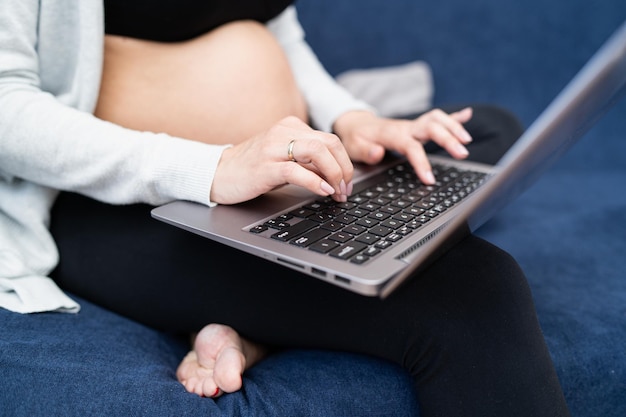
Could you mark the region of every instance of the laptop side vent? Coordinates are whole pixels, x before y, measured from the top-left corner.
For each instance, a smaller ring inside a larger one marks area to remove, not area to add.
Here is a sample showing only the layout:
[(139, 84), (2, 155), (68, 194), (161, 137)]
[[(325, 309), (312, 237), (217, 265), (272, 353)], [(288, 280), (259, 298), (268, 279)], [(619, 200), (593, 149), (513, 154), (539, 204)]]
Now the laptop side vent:
[(430, 233), (418, 242), (400, 254), (395, 258), (400, 260), (403, 259), (411, 254), (433, 238), (435, 236), (441, 232), (448, 223), (442, 225)]

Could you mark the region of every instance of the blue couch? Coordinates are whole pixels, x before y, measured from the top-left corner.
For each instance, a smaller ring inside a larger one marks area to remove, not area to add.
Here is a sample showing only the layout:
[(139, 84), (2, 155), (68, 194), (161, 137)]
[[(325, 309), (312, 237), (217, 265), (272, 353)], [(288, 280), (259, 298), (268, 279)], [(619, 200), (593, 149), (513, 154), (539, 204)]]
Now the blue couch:
[[(274, 355), (247, 372), (243, 391), (212, 401), (186, 393), (175, 379), (174, 370), (187, 349), (184, 341), (146, 327), (79, 299), (83, 309), (78, 315), (42, 314), (24, 316), (0, 310), (0, 416), (107, 415), (185, 416), (405, 416), (420, 415), (407, 374), (393, 364), (357, 355), (320, 351), (289, 351)], [(509, 251), (521, 264), (531, 284), (539, 317), (573, 417), (626, 416), (626, 207), (626, 100), (622, 100), (530, 189), (478, 231), (479, 235)], [(438, 3), (415, 0), (315, 0), (296, 3), (310, 43), (333, 76), (349, 69), (395, 65), (420, 59), (430, 63), (435, 79), (435, 104), (489, 102), (509, 107), (528, 126), (597, 48), (626, 18), (626, 2), (619, 0), (523, 0), (454, 0)]]

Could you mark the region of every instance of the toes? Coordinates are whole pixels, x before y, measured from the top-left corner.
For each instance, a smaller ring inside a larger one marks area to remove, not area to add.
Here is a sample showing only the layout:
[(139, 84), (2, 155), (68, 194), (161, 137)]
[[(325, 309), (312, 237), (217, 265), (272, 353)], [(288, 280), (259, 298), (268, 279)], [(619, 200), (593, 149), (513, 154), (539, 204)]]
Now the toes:
[(215, 381), (211, 378), (212, 379), (206, 379), (200, 384), (201, 386), (200, 392), (198, 395), (211, 398), (216, 398), (222, 394), (222, 390), (216, 385)]
[(212, 380), (195, 378), (191, 378), (181, 382), (186, 390), (191, 393), (195, 394), (202, 397), (216, 398), (224, 392), (218, 388)]
[[(246, 357), (243, 352), (244, 342), (232, 328), (222, 325), (212, 324), (206, 326), (198, 334), (194, 343), (194, 349), (181, 361), (176, 374), (178, 379), (184, 386), (187, 391), (203, 396), (214, 398), (219, 396), (226, 392), (233, 392), (242, 388), (242, 375), (247, 364)], [(257, 349), (248, 348), (256, 359)]]
[(190, 351), (181, 362), (176, 372), (177, 378), (187, 391), (205, 397), (210, 397), (214, 398), (218, 396), (222, 393), (214, 379), (214, 369), (206, 367), (200, 365), (195, 351)]

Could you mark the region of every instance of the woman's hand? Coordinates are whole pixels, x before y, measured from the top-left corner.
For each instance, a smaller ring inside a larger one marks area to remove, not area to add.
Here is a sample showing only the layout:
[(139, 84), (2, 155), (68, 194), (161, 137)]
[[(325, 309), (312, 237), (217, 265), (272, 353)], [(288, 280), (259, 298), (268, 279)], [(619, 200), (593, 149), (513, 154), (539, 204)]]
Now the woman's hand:
[(433, 141), (443, 148), (455, 158), (462, 159), (468, 156), (468, 152), (464, 145), (470, 143), (472, 138), (462, 125), (472, 118), (472, 108), (466, 108), (455, 113), (447, 114), (439, 109), (432, 110), (413, 120), (402, 120), (382, 118), (370, 112), (364, 111), (353, 111), (341, 115), (334, 124), (334, 129), (341, 138), (346, 149), (353, 161), (375, 164), (381, 161), (384, 156), (386, 149), (395, 151), (406, 156), (416, 171), (421, 181), (427, 184), (431, 184), (435, 182), (431, 167), (426, 155), (423, 145), (429, 141)]
[(321, 196), (331, 195), (337, 201), (345, 201), (352, 190), (353, 165), (343, 145), (337, 136), (311, 129), (307, 124), (295, 117), (287, 117), (265, 132), (230, 148), (224, 150), (216, 171), (211, 191), (211, 201), (222, 204), (233, 204), (249, 200), (285, 184), (294, 184), (305, 188)]

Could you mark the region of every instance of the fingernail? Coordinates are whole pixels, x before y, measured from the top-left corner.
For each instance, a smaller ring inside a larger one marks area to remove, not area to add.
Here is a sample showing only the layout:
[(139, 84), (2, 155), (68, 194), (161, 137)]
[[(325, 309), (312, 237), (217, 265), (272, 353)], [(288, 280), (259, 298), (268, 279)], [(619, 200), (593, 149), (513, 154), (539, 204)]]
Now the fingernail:
[(468, 143), (472, 142), (473, 138), (471, 136), (466, 130), (462, 129), (457, 129), (455, 132), (455, 134), (462, 142), (467, 143)]
[(322, 180), (320, 187), (322, 191), (328, 195), (331, 195), (335, 193), (335, 191), (333, 187), (329, 184), (326, 181)]
[(347, 195), (351, 195), (353, 191), (353, 187), (354, 185), (352, 181), (350, 181), (347, 186)]
[(435, 178), (432, 172), (430, 171), (424, 174), (427, 184), (431, 184), (435, 183)]
[(456, 147), (458, 153), (464, 156), (468, 156), (469, 155), (469, 151), (462, 145), (461, 144), (457, 144)]
[(342, 195), (346, 195), (347, 191), (347, 189), (345, 181), (342, 179), (340, 183), (340, 192)]

